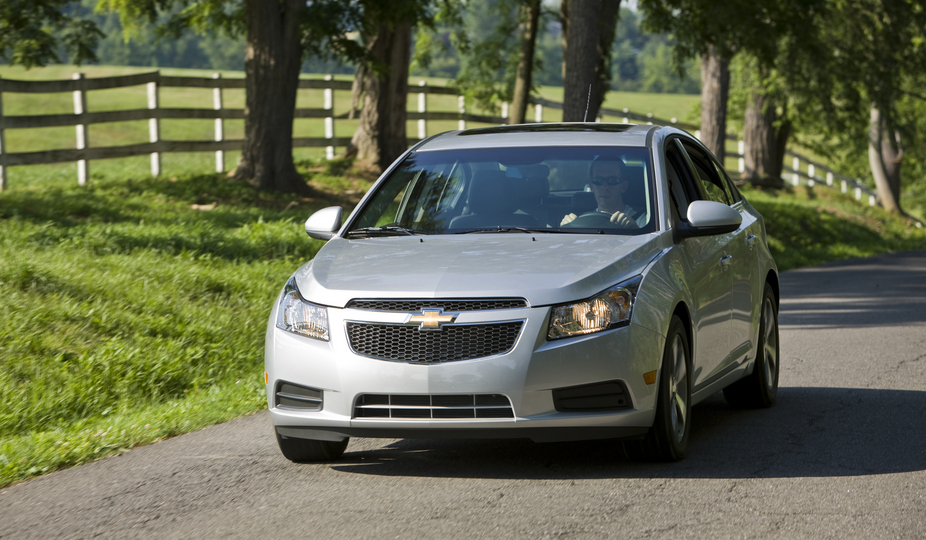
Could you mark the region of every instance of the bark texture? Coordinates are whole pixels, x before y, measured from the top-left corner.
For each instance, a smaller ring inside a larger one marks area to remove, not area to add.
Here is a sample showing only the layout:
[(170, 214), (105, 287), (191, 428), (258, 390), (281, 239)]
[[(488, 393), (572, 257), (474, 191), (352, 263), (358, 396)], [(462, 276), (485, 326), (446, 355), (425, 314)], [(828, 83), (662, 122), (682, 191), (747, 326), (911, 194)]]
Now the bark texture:
[(721, 56), (716, 47), (710, 46), (707, 53), (702, 56), (701, 74), (702, 78), (701, 107), (701, 141), (721, 162), (724, 160), (727, 116), (727, 105), (729, 89), (729, 61)]
[(347, 155), (355, 154), (359, 161), (375, 170), (383, 171), (408, 148), (406, 132), (406, 107), (411, 39), (411, 23), (394, 24), (380, 23), (376, 35), (367, 39), (367, 48), (374, 61), (381, 69), (364, 69), (361, 84), (363, 104), (358, 127), (353, 137)]
[(780, 188), (785, 186), (781, 176), (785, 149), (791, 126), (790, 121), (780, 119), (776, 109), (775, 100), (762, 89), (758, 88), (753, 90), (745, 115), (744, 128), (745, 158), (745, 170), (742, 177), (752, 184)]
[(299, 14), (305, 7), (305, 3), (299, 0), (268, 1), (262, 0), (246, 0), (245, 5), (245, 19), (247, 23), (245, 128), (245, 136), (241, 159), (235, 173), (235, 177), (249, 181), (259, 190), (303, 193), (308, 195), (312, 191), (295, 169), (292, 154), (292, 133), (298, 78), (302, 60), (299, 26)]
[(903, 214), (900, 204), (900, 196), (901, 166), (903, 155), (903, 150), (899, 133), (891, 127), (886, 113), (876, 104), (872, 104), (870, 110), (869, 142), (868, 149), (869, 163), (876, 185), (878, 200), (888, 213)]
[(564, 45), (564, 91), (563, 122), (595, 121), (610, 81), (610, 51), (619, 14), (619, 2), (612, 0), (569, 0), (561, 5), (563, 19)]
[(533, 68), (540, 10), (540, 0), (528, 0), (521, 6), (522, 29), (522, 37), (510, 115), (510, 123), (515, 124), (524, 123), (532, 84), (532, 72)]

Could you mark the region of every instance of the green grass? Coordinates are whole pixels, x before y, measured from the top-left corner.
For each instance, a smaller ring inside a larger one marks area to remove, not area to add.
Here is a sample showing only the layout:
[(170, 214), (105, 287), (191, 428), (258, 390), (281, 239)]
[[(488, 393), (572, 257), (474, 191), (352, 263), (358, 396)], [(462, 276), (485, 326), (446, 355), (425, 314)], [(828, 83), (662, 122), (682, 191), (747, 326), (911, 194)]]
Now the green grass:
[(100, 177), (86, 187), (52, 180), (17, 186), (0, 194), (0, 311), (5, 315), (0, 331), (0, 486), (15, 481), (256, 411), (265, 406), (261, 367), (266, 319), (274, 297), (291, 272), (314, 255), (322, 243), (306, 238), (301, 222), (316, 209), (337, 203), (351, 208), (357, 197), (340, 198), (333, 191), (363, 191), (370, 182), (326, 177), (321, 166), (312, 175), (320, 194), (315, 198), (256, 194), (250, 187), (217, 175), (125, 179)]
[(774, 191), (743, 188), (744, 195), (764, 216), (769, 237), (769, 247), (781, 271), (820, 264), (824, 262), (876, 255), (880, 253), (926, 249), (926, 228), (918, 228), (912, 220), (889, 215), (879, 207), (871, 207), (824, 185), (811, 188), (800, 187)]

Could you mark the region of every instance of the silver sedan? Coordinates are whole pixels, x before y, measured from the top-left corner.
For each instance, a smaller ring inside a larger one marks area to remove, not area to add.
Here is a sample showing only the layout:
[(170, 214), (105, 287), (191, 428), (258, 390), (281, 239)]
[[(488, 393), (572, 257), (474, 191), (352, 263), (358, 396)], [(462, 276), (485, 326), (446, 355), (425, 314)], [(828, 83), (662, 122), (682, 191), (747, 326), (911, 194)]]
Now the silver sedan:
[(345, 221), (339, 206), (320, 210), (305, 222), (308, 236), (328, 240), (316, 256), (293, 274), (274, 304), (266, 335), (265, 376), (268, 405), (283, 456), (298, 462), (336, 459), (345, 451), (349, 437), (428, 438), (442, 437), (529, 438), (539, 442), (622, 438), (625, 452), (633, 458), (675, 461), (684, 458), (689, 439), (692, 405), (721, 390), (731, 406), (768, 407), (775, 403), (778, 383), (778, 273), (768, 248), (762, 217), (740, 194), (716, 158), (694, 138), (678, 129), (644, 125), (580, 123), (503, 126), (443, 133), (415, 145), (383, 174)]

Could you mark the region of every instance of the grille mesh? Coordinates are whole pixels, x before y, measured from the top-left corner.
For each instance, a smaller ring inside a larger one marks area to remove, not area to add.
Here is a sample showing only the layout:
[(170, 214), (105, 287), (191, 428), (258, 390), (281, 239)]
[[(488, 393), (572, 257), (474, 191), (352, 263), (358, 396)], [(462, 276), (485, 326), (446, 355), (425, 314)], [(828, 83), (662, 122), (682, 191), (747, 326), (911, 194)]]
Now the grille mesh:
[(422, 331), (415, 326), (385, 325), (347, 322), (347, 331), (351, 350), (361, 355), (386, 360), (419, 363), (439, 363), (472, 359), (506, 353), (512, 349), (521, 330), (523, 322), (515, 322), (472, 325), (445, 326), (440, 330)]
[(514, 418), (514, 413), (507, 396), (496, 394), (462, 395), (407, 395), (365, 394), (358, 397), (355, 409), (355, 418), (431, 419), (490, 418)]
[(527, 307), (526, 300), (517, 298), (490, 298), (488, 299), (416, 299), (410, 300), (396, 299), (352, 300), (347, 304), (347, 308), (381, 311), (420, 311), (425, 308), (439, 308), (449, 312), (478, 311), (520, 308)]

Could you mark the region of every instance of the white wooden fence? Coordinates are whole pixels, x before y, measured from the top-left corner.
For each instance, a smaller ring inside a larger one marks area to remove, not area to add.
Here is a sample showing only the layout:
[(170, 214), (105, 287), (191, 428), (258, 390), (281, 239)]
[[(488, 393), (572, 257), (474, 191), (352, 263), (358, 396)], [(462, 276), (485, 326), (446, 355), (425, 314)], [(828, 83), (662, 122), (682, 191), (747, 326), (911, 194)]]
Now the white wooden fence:
[[(78, 183), (88, 182), (90, 161), (150, 154), (152, 175), (161, 173), (161, 154), (175, 152), (215, 152), (217, 172), (224, 172), (224, 152), (240, 150), (244, 140), (224, 138), (224, 120), (244, 118), (244, 109), (225, 107), (223, 99), (223, 89), (244, 89), (245, 79), (224, 79), (217, 73), (210, 77), (174, 77), (151, 73), (90, 79), (78, 73), (68, 80), (30, 81), (0, 79), (0, 192), (8, 186), (7, 170), (11, 166), (66, 162), (78, 162)], [(430, 85), (421, 80), (417, 87), (410, 87), (410, 92), (417, 93), (417, 110), (408, 112), (408, 120), (417, 122), (417, 138), (407, 138), (410, 145), (428, 136), (428, 121), (457, 121), (459, 129), (465, 129), (467, 122), (502, 124), (508, 123), (508, 103), (501, 104), (501, 116), (490, 116), (467, 113), (465, 98), (454, 88)], [(293, 147), (325, 147), (327, 159), (333, 158), (338, 141), (334, 121), (347, 118), (347, 113), (334, 115), (334, 91), (350, 91), (352, 82), (327, 76), (323, 79), (299, 79), (299, 89), (323, 89), (323, 108), (296, 108), (294, 117), (298, 119), (315, 118), (324, 120), (324, 137), (293, 138)], [(859, 201), (867, 194), (869, 205), (876, 205), (876, 194), (862, 185), (858, 179), (852, 179), (796, 153), (788, 151), (793, 163), (784, 169), (792, 185), (833, 185), (837, 180), (842, 193), (852, 192)], [(11, 153), (4, 150), (4, 133), (7, 129), (75, 126), (75, 148)], [(72, 92), (74, 105), (74, 114), (3, 115), (3, 93), (57, 93)], [(89, 144), (89, 127), (97, 123), (147, 120), (149, 124), (149, 143), (91, 148)], [(147, 92), (147, 108), (126, 110), (92, 112), (87, 110), (87, 93), (91, 91), (144, 85)], [(165, 140), (160, 135), (161, 119), (215, 119), (214, 140)], [(160, 106), (159, 91), (164, 87), (208, 88), (213, 90), (213, 108), (165, 108)], [(633, 121), (651, 124), (676, 126), (699, 134), (697, 126), (629, 111), (601, 108), (597, 122), (608, 115), (626, 123)], [(428, 94), (457, 95), (457, 111), (428, 111)], [(561, 109), (563, 104), (540, 98), (533, 98), (534, 122), (543, 122), (544, 108)], [(739, 158), (741, 173), (743, 169), (743, 142), (739, 141), (737, 153), (727, 153), (727, 157)], [(736, 136), (728, 134), (728, 139), (737, 140)]]

